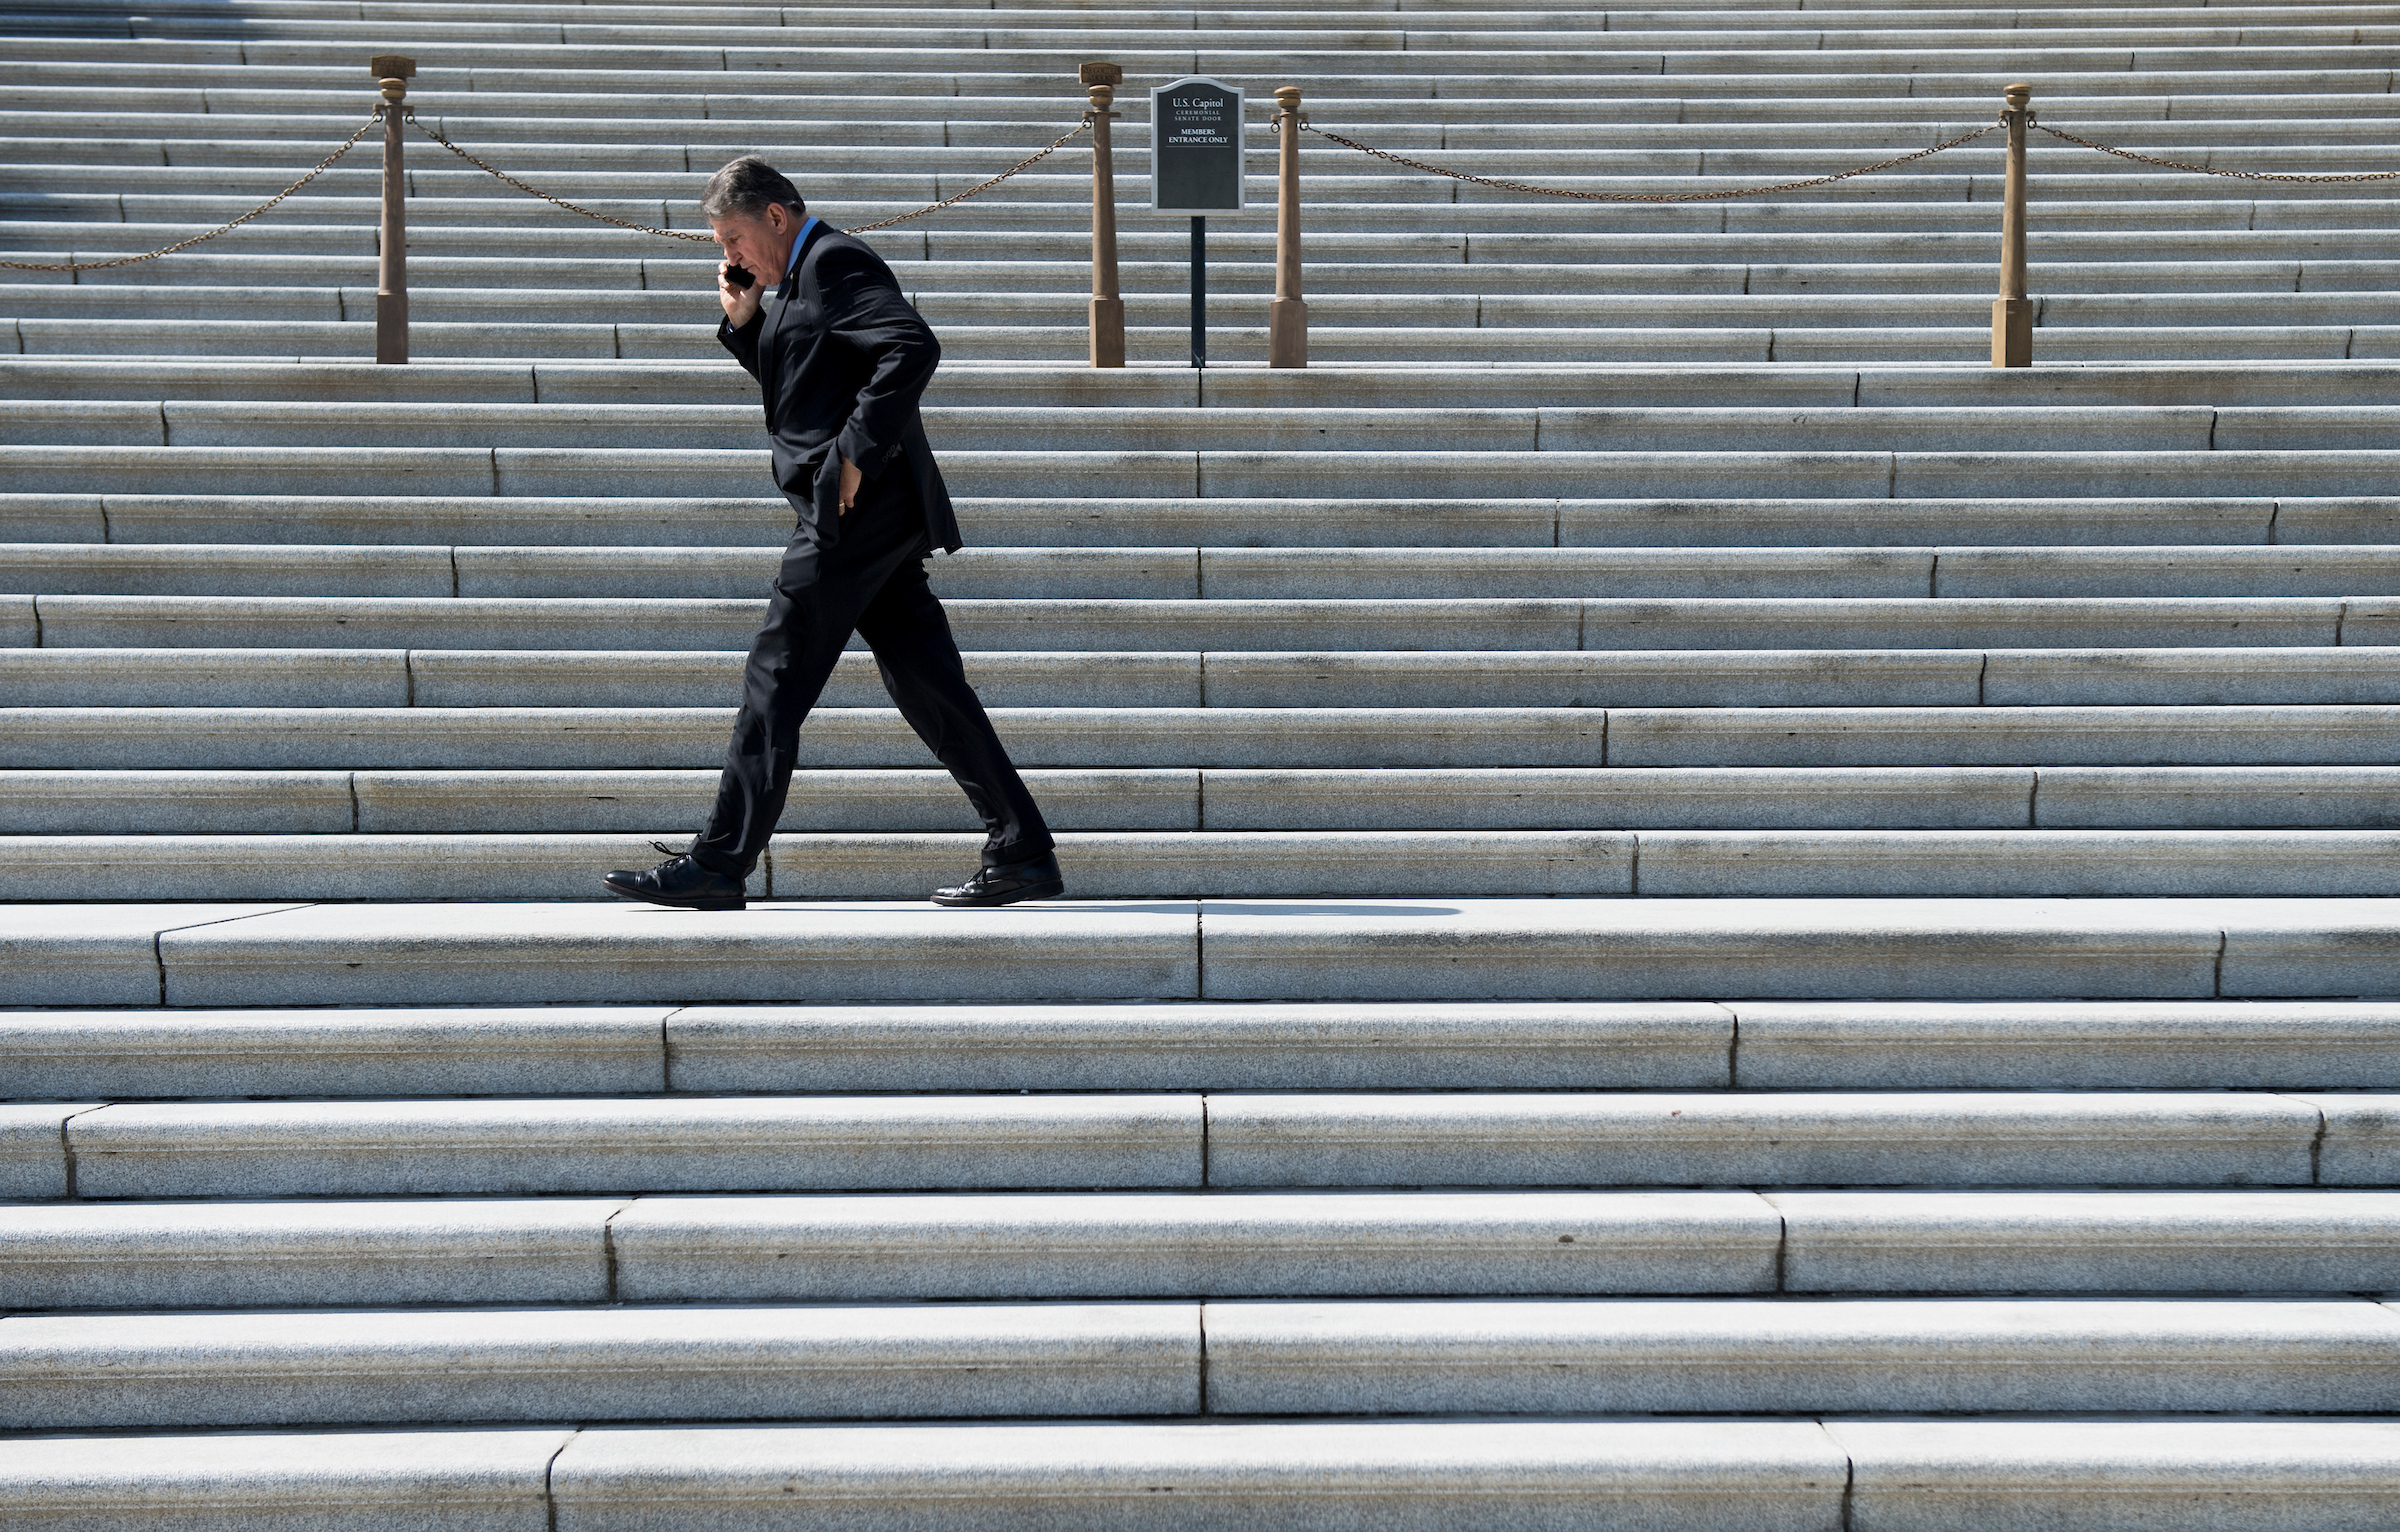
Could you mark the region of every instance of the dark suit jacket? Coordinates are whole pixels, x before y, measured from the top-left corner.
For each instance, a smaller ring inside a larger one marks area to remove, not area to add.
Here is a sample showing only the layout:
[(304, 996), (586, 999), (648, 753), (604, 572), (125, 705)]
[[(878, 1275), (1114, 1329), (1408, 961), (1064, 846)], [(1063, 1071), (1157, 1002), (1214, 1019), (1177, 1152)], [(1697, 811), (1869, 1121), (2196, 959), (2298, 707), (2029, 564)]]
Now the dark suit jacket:
[(850, 458), (870, 485), (889, 471), (910, 477), (933, 545), (955, 552), (962, 545), (955, 514), (921, 422), (918, 402), (938, 363), (941, 350), (931, 330), (905, 297), (885, 262), (860, 241), (819, 222), (809, 230), (789, 277), (763, 300), (759, 314), (739, 329), (721, 320), (718, 338), (761, 384), (775, 479), (823, 547), (839, 541), (838, 484), (840, 459)]

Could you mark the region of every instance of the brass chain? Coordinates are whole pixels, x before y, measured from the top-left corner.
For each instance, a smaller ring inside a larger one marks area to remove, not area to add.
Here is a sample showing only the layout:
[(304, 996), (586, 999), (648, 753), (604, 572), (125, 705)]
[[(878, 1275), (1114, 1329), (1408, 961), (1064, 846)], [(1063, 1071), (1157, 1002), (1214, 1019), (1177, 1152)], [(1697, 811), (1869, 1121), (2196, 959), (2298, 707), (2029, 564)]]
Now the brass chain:
[(1049, 157), (1092, 126), (1092, 115), (1087, 111), (1075, 127), (1032, 155), (985, 181), (954, 196), (928, 205), (923, 208), (844, 231), (851, 234), (860, 234), (918, 218), (942, 210), (980, 194)]
[[(576, 214), (622, 228), (669, 238), (714, 244), (713, 234), (653, 227), (601, 213), (543, 191), (503, 171), (454, 144), (437, 129), (420, 121), (411, 107), (403, 107), (407, 120), (445, 149), (514, 188)], [(1090, 126), (1090, 113), (1086, 113), (1078, 125), (1026, 159), (966, 191), (916, 210), (844, 231), (853, 235), (908, 221), (949, 207), (984, 192), (1055, 153)]]
[(2362, 182), (2400, 179), (2400, 171), (2364, 173), (2308, 174), (2249, 172), (2198, 165), (2140, 153), (2104, 144), (2030, 120), (2029, 125), (2049, 135), (2086, 148), (2134, 161), (2176, 170), (2239, 179), (2282, 182), (2318, 183)]
[(1606, 203), (1686, 203), (1722, 200), (1792, 191), (1828, 184), (1901, 165), (1971, 143), (1999, 129), (1995, 123), (1919, 151), (1830, 175), (1776, 184), (1687, 193), (1641, 193), (1593, 191), (1552, 187), (1460, 172), (1385, 151), (1314, 126), (1303, 117), (1300, 128), (1348, 148), (1419, 171), (1500, 190)]
[(518, 190), (578, 215), (626, 229), (669, 238), (714, 244), (713, 235), (648, 226), (593, 210), (541, 190), (488, 163), (450, 141), (441, 131), (418, 118), (412, 105), (403, 105), (406, 120), (433, 141), (468, 163)]
[(381, 106), (336, 149), (309, 171), (266, 202), (230, 221), (205, 232), (153, 251), (101, 261), (46, 263), (0, 260), (0, 267), (19, 270), (70, 271), (102, 269), (139, 263), (175, 253), (228, 232), (269, 211), (330, 168), (383, 119)]

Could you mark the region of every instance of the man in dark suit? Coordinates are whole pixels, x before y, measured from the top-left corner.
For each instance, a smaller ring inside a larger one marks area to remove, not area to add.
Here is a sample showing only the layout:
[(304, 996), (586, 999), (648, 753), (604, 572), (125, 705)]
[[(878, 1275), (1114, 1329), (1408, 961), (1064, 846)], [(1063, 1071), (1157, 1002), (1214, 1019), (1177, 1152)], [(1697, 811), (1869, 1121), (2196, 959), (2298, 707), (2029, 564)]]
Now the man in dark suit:
[(761, 384), (775, 480), (799, 518), (744, 673), (742, 699), (712, 815), (688, 851), (649, 871), (613, 871), (603, 880), (615, 893), (664, 905), (705, 909), (742, 909), (746, 879), (765, 850), (784, 806), (801, 726), (854, 630), (872, 648), (883, 683), (905, 718), (957, 780), (987, 828), (981, 868), (962, 884), (933, 893), (938, 903), (981, 907), (1054, 896), (1064, 891), (1051, 834), (968, 682), (942, 607), (929, 588), (924, 562), (934, 546), (956, 552), (962, 537), (919, 416), (918, 401), (939, 360), (939, 345), (886, 266), (866, 245), (808, 215), (797, 189), (763, 160), (748, 156), (728, 164), (711, 179), (701, 202), (722, 249), (720, 341)]

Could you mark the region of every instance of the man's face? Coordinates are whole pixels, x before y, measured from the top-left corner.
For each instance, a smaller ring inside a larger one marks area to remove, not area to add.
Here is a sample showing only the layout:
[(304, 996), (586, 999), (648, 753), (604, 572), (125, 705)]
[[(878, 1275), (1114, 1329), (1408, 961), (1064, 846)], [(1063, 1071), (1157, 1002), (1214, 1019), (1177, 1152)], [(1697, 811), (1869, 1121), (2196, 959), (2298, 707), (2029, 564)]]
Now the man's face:
[(731, 214), (711, 220), (712, 229), (727, 263), (747, 269), (761, 286), (772, 288), (780, 282), (800, 223), (789, 207), (773, 204), (757, 215)]

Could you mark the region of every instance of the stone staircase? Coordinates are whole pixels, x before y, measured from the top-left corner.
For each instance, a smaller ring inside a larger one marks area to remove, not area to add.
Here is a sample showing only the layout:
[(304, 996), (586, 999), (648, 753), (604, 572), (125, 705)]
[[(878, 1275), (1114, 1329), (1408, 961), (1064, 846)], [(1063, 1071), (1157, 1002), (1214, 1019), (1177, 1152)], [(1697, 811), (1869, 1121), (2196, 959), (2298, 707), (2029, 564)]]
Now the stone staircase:
[[(0, 276), (0, 909), (0, 1528), (946, 1528), (2371, 1529), (2400, 1511), (2400, 845), (2400, 213), (2392, 183), (2252, 182), (2159, 169), (2033, 137), (2034, 370), (1984, 366), (1998, 243), (1997, 140), (1797, 196), (1676, 206), (1536, 202), (1305, 143), (1310, 370), (1263, 368), (1273, 240), (1265, 93), (1297, 83), (1318, 124), (1465, 171), (1601, 190), (1675, 190), (1828, 174), (1980, 127), (2018, 79), (2053, 125), (2212, 168), (2317, 174), (2400, 169), (2400, 22), (2374, 5), (1586, 9), (1504, 3), (950, 6), (10, 0), (0, 12), (0, 259), (103, 260), (184, 239), (273, 195), (365, 117), (371, 52), (410, 53), (422, 119), (512, 172), (619, 217), (689, 229), (707, 170), (764, 151), (839, 225), (889, 216), (972, 185), (1073, 123), (1083, 59), (1125, 66), (1119, 169), (1131, 368), (1084, 369), (1089, 169), (1081, 146), (952, 211), (873, 236), (945, 342), (927, 416), (972, 546), (932, 565), (977, 683), (1061, 836), (1073, 899), (997, 912), (939, 911), (920, 896), (973, 859), (972, 817), (853, 654), (834, 678), (751, 911), (697, 916), (598, 901), (598, 874), (696, 826), (788, 512), (767, 489), (754, 390), (714, 342), (709, 250), (572, 219), (411, 138), (412, 365), (372, 366), (377, 168), (371, 143), (260, 221), (155, 264)], [(1184, 368), (1185, 223), (1146, 213), (1144, 88), (1196, 70), (1251, 88), (1254, 215), (1211, 219), (1211, 368)]]

